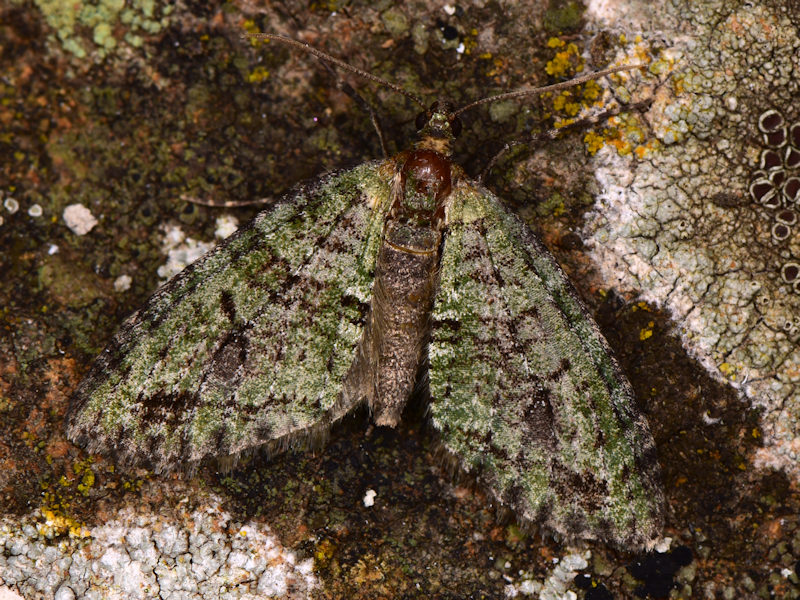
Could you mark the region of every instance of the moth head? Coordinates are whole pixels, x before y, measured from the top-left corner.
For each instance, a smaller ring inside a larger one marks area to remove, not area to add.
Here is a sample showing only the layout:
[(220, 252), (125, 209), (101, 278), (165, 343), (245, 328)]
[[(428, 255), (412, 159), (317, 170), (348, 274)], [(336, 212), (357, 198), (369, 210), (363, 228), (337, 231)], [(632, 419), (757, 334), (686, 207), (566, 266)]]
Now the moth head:
[(418, 141), (414, 147), (434, 150), (445, 156), (450, 156), (452, 152), (452, 143), (462, 130), (461, 120), (455, 115), (452, 104), (447, 101), (437, 100), (426, 110), (418, 114), (416, 120), (416, 125), (418, 132)]
[(449, 101), (443, 100), (438, 100), (433, 102), (428, 109), (418, 114), (416, 118), (416, 127), (421, 137), (431, 137), (452, 140), (460, 135), (462, 128), (462, 124), (460, 120), (454, 113), (454, 107)]

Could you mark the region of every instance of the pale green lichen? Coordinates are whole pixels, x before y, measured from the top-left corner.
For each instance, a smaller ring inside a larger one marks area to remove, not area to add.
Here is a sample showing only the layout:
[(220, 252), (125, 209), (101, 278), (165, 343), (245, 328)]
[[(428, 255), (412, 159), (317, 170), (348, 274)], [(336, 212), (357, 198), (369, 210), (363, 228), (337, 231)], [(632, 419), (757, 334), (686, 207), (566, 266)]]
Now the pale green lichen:
[[(173, 9), (170, 5), (160, 6), (153, 0), (134, 0), (130, 3), (123, 0), (103, 0), (67, 2), (60, 0), (36, 0), (36, 4), (64, 49), (81, 59), (91, 55), (102, 58), (114, 52), (122, 40), (134, 47), (142, 46), (142, 36), (159, 32), (167, 25)], [(91, 38), (82, 34), (83, 29), (91, 30)]]

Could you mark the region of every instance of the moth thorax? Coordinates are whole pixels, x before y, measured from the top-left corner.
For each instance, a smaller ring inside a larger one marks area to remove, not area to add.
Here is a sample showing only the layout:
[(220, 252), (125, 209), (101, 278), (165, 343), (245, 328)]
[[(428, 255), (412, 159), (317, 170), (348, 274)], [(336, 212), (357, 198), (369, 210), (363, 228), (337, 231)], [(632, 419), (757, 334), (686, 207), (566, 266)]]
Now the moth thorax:
[(401, 170), (401, 183), (402, 195), (397, 200), (392, 212), (395, 219), (419, 226), (429, 226), (437, 230), (444, 216), (444, 202), (451, 191), (451, 163), (444, 155), (429, 149), (417, 149), (409, 152)]

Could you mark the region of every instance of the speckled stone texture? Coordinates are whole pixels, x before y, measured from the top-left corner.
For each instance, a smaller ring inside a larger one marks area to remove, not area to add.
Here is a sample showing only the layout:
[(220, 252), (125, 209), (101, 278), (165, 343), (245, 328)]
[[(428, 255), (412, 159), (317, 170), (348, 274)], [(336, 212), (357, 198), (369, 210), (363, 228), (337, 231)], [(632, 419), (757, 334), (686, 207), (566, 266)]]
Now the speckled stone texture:
[[(711, 372), (741, 390), (757, 406), (762, 408), (765, 445), (756, 458), (760, 464), (786, 469), (794, 478), (800, 477), (800, 387), (800, 293), (791, 285), (797, 274), (790, 268), (800, 257), (794, 201), (787, 199), (773, 206), (759, 204), (749, 190), (752, 181), (772, 177), (778, 166), (763, 163), (762, 152), (770, 146), (758, 118), (773, 107), (783, 114), (787, 127), (800, 118), (796, 100), (800, 75), (800, 40), (797, 33), (797, 3), (705, 2), (671, 2), (658, 23), (636, 11), (638, 2), (620, 3), (613, 8), (648, 30), (648, 37), (665, 39), (673, 62), (671, 81), (657, 90), (648, 121), (661, 146), (640, 156), (621, 157), (605, 148), (596, 159), (596, 177), (602, 189), (595, 212), (584, 231), (608, 283), (669, 310), (680, 329), (685, 346)], [(786, 160), (790, 145), (787, 141), (776, 149), (780, 160)], [(610, 16), (609, 6), (594, 6), (597, 17)], [(792, 164), (782, 166), (788, 178), (795, 174)]]

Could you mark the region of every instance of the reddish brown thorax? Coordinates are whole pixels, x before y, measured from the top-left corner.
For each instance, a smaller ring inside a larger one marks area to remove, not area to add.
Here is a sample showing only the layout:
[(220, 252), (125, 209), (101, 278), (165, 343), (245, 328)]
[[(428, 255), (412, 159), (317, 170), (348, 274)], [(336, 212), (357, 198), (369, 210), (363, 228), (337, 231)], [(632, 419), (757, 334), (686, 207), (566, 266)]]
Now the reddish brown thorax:
[(451, 163), (447, 157), (432, 149), (414, 149), (403, 154), (403, 161), (400, 171), (400, 188), (403, 192), (398, 194), (391, 212), (392, 216), (401, 221), (418, 226), (428, 226), (434, 229), (438, 229), (444, 216), (444, 201), (452, 190)]
[(416, 184), (416, 192), (433, 198), (438, 202), (451, 192), (451, 164), (449, 159), (437, 152), (426, 149), (419, 149), (410, 152), (409, 156), (402, 167), (401, 176), (404, 189), (409, 173), (413, 178)]

